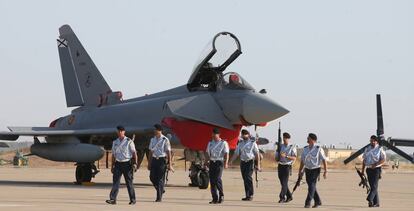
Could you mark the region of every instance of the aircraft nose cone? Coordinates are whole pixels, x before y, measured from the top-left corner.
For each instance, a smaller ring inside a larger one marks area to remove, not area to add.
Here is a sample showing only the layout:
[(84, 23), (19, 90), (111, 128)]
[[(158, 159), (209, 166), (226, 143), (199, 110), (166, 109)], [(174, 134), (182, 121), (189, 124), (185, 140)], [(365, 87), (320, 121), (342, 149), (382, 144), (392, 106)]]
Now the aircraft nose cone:
[(255, 124), (259, 124), (269, 122), (279, 118), (285, 115), (290, 112), (288, 110), (277, 103), (273, 101), (264, 95), (262, 94), (251, 94), (244, 97), (243, 102), (243, 110), (242, 114), (245, 120), (250, 123)]

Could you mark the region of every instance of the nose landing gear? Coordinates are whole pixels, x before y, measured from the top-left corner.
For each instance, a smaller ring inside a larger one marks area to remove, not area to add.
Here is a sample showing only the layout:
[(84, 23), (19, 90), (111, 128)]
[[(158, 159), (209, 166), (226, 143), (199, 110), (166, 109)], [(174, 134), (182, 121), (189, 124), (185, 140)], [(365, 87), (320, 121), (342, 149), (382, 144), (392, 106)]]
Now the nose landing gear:
[(207, 169), (200, 164), (201, 163), (192, 162), (189, 171), (190, 171), (189, 175), (191, 182), (190, 184), (189, 182), (189, 186), (193, 187), (197, 187), (200, 189), (207, 189), (209, 184), (209, 178), (208, 169)]
[(189, 169), (189, 176), (191, 183), (189, 183), (189, 186), (193, 187), (197, 187), (200, 189), (207, 189), (209, 184), (209, 177), (208, 168), (205, 167), (204, 156), (204, 152), (202, 151), (196, 151), (188, 149), (185, 149), (184, 152), (185, 156), (185, 160), (191, 162), (191, 165)]

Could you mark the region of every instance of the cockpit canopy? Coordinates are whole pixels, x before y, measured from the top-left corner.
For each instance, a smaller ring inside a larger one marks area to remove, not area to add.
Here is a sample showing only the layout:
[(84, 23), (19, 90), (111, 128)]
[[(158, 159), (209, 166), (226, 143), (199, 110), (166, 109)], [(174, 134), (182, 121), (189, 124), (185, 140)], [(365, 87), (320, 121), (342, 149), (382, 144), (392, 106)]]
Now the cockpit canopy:
[(187, 85), (189, 91), (215, 91), (219, 88), (223, 87), (233, 89), (245, 89), (254, 90), (241, 76), (236, 73), (228, 73), (223, 75), (224, 70), (242, 53), (240, 43), (236, 36), (228, 32), (220, 32), (208, 44), (202, 53), (194, 68)]
[(233, 72), (229, 72), (229, 73), (224, 74), (220, 84), (221, 86), (226, 88), (229, 89), (250, 90), (254, 90), (254, 88), (244, 79), (237, 73)]

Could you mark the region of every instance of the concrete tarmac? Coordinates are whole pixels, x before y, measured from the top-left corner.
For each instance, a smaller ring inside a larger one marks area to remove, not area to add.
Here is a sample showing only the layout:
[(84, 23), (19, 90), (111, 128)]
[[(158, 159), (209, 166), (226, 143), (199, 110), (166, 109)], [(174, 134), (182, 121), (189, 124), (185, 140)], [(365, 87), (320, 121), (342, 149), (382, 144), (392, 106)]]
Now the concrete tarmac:
[[(109, 205), (105, 203), (111, 188), (112, 175), (108, 169), (102, 169), (94, 180), (94, 186), (82, 186), (73, 184), (74, 176), (74, 168), (28, 168), (0, 167), (0, 210), (29, 210), (33, 211), (40, 210), (152, 210), (164, 211), (185, 210), (197, 211), (210, 209), (225, 210), (275, 210), (279, 209), (294, 210), (307, 210), (303, 208), (307, 190), (307, 186), (304, 182), (294, 194), (294, 200), (286, 204), (277, 204), (280, 185), (275, 171), (268, 171), (259, 173), (259, 187), (255, 189), (254, 201), (246, 202), (240, 200), (244, 195), (244, 189), (239, 169), (225, 170), (223, 179), (225, 196), (225, 204), (217, 205), (208, 205), (211, 198), (209, 189), (203, 190), (188, 186), (188, 172), (178, 170), (170, 175), (164, 198), (162, 203), (155, 203), (155, 190), (150, 184), (148, 170), (140, 169), (135, 176), (135, 187), (137, 198), (137, 204), (133, 206), (128, 205), (129, 199), (125, 185), (121, 187), (117, 205)], [(380, 208), (367, 208), (366, 191), (358, 186), (359, 178), (354, 171), (348, 171), (330, 170), (327, 180), (321, 179), (318, 188), (323, 204), (318, 210), (414, 210), (414, 172), (394, 172), (388, 171), (383, 174), (383, 178), (380, 182)], [(290, 180), (290, 186), (292, 189), (297, 176), (295, 171)]]

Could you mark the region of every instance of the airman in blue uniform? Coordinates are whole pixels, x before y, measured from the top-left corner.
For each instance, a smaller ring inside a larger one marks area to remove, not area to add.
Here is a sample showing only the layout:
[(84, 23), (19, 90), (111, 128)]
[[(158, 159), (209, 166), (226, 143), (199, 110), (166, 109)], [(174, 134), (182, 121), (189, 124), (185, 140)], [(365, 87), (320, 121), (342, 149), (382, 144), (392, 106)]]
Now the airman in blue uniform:
[(150, 161), (148, 165), (148, 169), (150, 170), (150, 179), (153, 185), (156, 190), (156, 198), (155, 202), (162, 202), (162, 197), (165, 192), (164, 185), (165, 187), (165, 177), (166, 171), (174, 171), (172, 164), (172, 160), (171, 147), (170, 142), (168, 138), (162, 134), (162, 126), (158, 124), (154, 125), (155, 129), (154, 131), (155, 135), (150, 142), (149, 149)]
[[(283, 133), (283, 144), (281, 145), (280, 156), (280, 160), (278, 160), (278, 175), (280, 182), (281, 186), (281, 190), (279, 196), (279, 203), (286, 203), (292, 200), (293, 199), (291, 191), (289, 190), (288, 183), (290, 174), (292, 170), (292, 166), (297, 156), (297, 151), (295, 146), (289, 144), (289, 141), (291, 137), (289, 133)], [(276, 150), (276, 161), (279, 157), (278, 153)]]
[(238, 156), (240, 156), (240, 168), (242, 176), (244, 182), (245, 192), (245, 197), (241, 199), (244, 201), (252, 201), (254, 192), (252, 175), (255, 167), (254, 164), (255, 159), (257, 160), (258, 166), (256, 167), (259, 172), (261, 168), (260, 165), (260, 156), (258, 146), (255, 139), (251, 137), (249, 131), (244, 129), (241, 131), (242, 137), (238, 143), (232, 158), (230, 162), (231, 165)]
[(381, 168), (384, 163), (386, 159), (386, 155), (383, 149), (378, 143), (378, 139), (374, 134), (370, 139), (370, 146), (367, 147), (363, 155), (363, 160), (362, 173), (366, 167), (367, 176), (370, 187), (370, 191), (367, 197), (368, 205), (370, 207), (380, 207), (379, 203), (378, 184), (380, 177), (381, 172)]
[(124, 175), (125, 182), (127, 187), (130, 200), (129, 204), (132, 205), (136, 203), (136, 199), (135, 194), (133, 183), (133, 174), (137, 167), (137, 156), (134, 142), (129, 138), (125, 136), (125, 128), (122, 126), (117, 126), (117, 132), (118, 138), (113, 141), (112, 150), (112, 162), (111, 171), (113, 174), (113, 185), (112, 189), (110, 193), (110, 199), (105, 201), (109, 204), (116, 204), (116, 201), (119, 190), (121, 176)]
[(314, 200), (314, 204), (313, 208), (316, 208), (322, 205), (321, 199), (317, 190), (316, 187), (317, 182), (320, 175), (321, 169), (321, 164), (323, 164), (324, 170), (323, 176), (326, 180), (327, 176), (327, 162), (324, 150), (320, 146), (316, 146), (317, 137), (314, 133), (310, 133), (307, 140), (308, 146), (304, 147), (303, 152), (301, 156), (301, 162), (299, 170), (299, 175), (301, 175), (303, 168), (305, 169), (306, 179), (308, 186), (308, 192), (307, 197), (305, 201), (305, 208), (310, 208), (311, 201)]
[(209, 173), (211, 190), (212, 200), (208, 203), (213, 204), (221, 204), (224, 200), (223, 186), (221, 177), (222, 177), (223, 168), (228, 168), (229, 154), (229, 148), (228, 143), (220, 138), (220, 132), (218, 128), (215, 128), (213, 131), (212, 140), (208, 143), (206, 153), (206, 161), (205, 163), (209, 165)]

